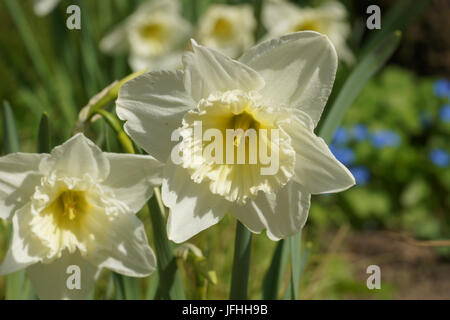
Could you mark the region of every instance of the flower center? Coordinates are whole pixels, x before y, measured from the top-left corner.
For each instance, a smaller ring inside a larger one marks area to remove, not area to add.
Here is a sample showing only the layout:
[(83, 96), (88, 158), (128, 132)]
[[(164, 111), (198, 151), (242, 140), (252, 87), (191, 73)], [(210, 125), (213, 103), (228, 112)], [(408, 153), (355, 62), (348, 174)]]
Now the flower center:
[(66, 229), (80, 224), (83, 217), (89, 209), (89, 204), (86, 199), (85, 195), (83, 191), (66, 190), (62, 192), (44, 211), (53, 215), (58, 226)]
[(232, 36), (233, 30), (232, 25), (229, 20), (228, 20), (224, 18), (218, 18), (215, 23), (212, 32), (214, 36), (220, 39), (224, 40), (229, 38)]
[(294, 26), (292, 32), (307, 31), (315, 31), (320, 32), (321, 28), (320, 24), (318, 21), (311, 19), (307, 19), (299, 23)]
[(241, 141), (245, 139), (246, 137), (245, 133), (249, 129), (257, 130), (260, 128), (260, 124), (254, 119), (252, 115), (245, 111), (237, 115), (234, 115), (231, 121), (232, 121), (234, 129), (236, 133), (234, 140), (234, 145), (238, 147), (241, 143)]
[(158, 41), (160, 42), (163, 37), (165, 33), (165, 29), (161, 24), (151, 23), (149, 24), (143, 25), (140, 29), (140, 33), (142, 38), (145, 39), (152, 41)]
[(163, 54), (166, 50), (172, 38), (172, 32), (166, 16), (151, 16), (149, 17), (142, 17), (130, 31), (130, 44), (133, 50), (139, 54), (145, 56), (151, 56)]
[(254, 92), (247, 93), (239, 90), (234, 90), (211, 95), (208, 99), (204, 99), (199, 102), (198, 110), (191, 111), (185, 115), (181, 132), (183, 139), (180, 150), (182, 154), (181, 165), (189, 170), (192, 180), (199, 183), (205, 180), (209, 182), (211, 192), (222, 195), (228, 200), (244, 204), (248, 198), (254, 198), (259, 190), (266, 192), (274, 192), (287, 182), (292, 175), (295, 159), (295, 155), (288, 136), (278, 128), (278, 121), (288, 117), (283, 111), (277, 110), (264, 106), (258, 93)]

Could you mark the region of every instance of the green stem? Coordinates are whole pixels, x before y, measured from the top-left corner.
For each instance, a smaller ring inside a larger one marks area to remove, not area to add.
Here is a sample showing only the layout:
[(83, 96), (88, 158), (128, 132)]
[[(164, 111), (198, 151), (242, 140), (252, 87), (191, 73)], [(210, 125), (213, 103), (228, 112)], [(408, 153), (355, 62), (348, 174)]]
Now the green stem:
[(232, 277), (230, 295), (230, 299), (234, 299), (243, 300), (247, 299), (247, 291), (249, 270), (251, 251), (251, 243), (252, 235), (250, 231), (242, 224), (238, 220), (236, 230), (235, 245), (235, 249), (233, 262)]
[(116, 132), (118, 141), (119, 141), (124, 151), (128, 153), (133, 154), (135, 153), (134, 149), (133, 144), (122, 128), (121, 124), (117, 117), (107, 111), (103, 109), (100, 109), (96, 111), (96, 112), (101, 115), (111, 128)]
[(117, 99), (119, 91), (123, 84), (143, 74), (149, 70), (144, 68), (144, 70), (133, 73), (120, 80), (115, 82), (108, 88), (106, 93), (99, 98), (91, 107), (89, 111), (85, 121), (88, 122), (98, 111), (102, 109), (111, 102)]

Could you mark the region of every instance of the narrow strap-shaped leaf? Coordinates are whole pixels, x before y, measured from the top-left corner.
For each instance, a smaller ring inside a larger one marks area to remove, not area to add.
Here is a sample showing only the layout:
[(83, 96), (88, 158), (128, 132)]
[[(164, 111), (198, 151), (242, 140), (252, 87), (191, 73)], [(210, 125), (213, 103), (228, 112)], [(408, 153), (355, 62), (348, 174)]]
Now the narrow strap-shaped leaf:
[(291, 286), (291, 299), (296, 300), (299, 298), (298, 289), (300, 277), (299, 271), (301, 267), (301, 247), (302, 233), (298, 231), (298, 233), (288, 238), (291, 260), (291, 276), (290, 280)]
[(180, 277), (176, 260), (173, 253), (172, 246), (168, 238), (164, 219), (156, 197), (159, 193), (159, 190), (155, 189), (155, 195), (150, 199), (148, 203), (153, 231), (155, 250), (158, 262), (157, 265), (159, 276), (158, 288), (156, 294), (156, 299), (169, 299), (180, 300), (185, 299), (185, 296)]
[[(297, 280), (299, 284), (302, 274), (303, 274), (306, 267), (311, 250), (311, 245), (306, 244), (302, 250), (301, 254), (300, 263), (298, 267), (297, 268)], [(293, 299), (293, 285), (292, 276), (287, 287), (287, 288), (283, 296), (283, 300), (286, 300)], [(298, 284), (297, 287), (298, 289)]]
[(51, 148), (50, 141), (50, 135), (48, 114), (43, 112), (41, 119), (39, 127), (38, 138), (38, 153), (49, 153)]
[(10, 104), (6, 101), (4, 101), (2, 110), (3, 124), (3, 128), (4, 144), (3, 149), (6, 154), (11, 153), (20, 152), (20, 144), (14, 117)]
[(289, 256), (289, 246), (287, 240), (283, 239), (278, 242), (273, 255), (270, 266), (266, 273), (263, 284), (263, 291), (262, 295), (263, 299), (268, 300), (272, 300), (277, 299), (278, 295), (279, 288), (285, 274)]
[(126, 300), (139, 300), (140, 298), (140, 292), (138, 280), (137, 278), (125, 276), (121, 275), (124, 286)]
[(123, 279), (121, 275), (114, 272), (113, 271), (112, 275), (114, 286), (114, 299), (117, 300), (125, 300), (126, 295), (125, 294), (125, 290), (123, 282)]
[(159, 276), (157, 272), (153, 274), (152, 273), (146, 292), (145, 299), (148, 300), (154, 300), (156, 297), (157, 290), (159, 283)]
[(241, 222), (237, 221), (236, 233), (235, 242), (235, 248), (233, 262), (232, 276), (230, 294), (230, 299), (244, 300), (247, 299), (247, 294), (248, 280), (249, 270), (251, 251), (251, 244), (252, 234)]
[(346, 81), (342, 89), (331, 107), (329, 112), (326, 117), (324, 122), (320, 129), (320, 135), (326, 142), (330, 142), (335, 130), (341, 122), (347, 109), (354, 101), (368, 80), (383, 66), (396, 50), (399, 44), (401, 36), (401, 32), (397, 31), (388, 35), (381, 43), (365, 56), (363, 58)]
[(139, 286), (138, 281), (136, 278), (126, 276), (113, 272), (113, 278), (115, 297), (116, 300), (140, 300), (139, 290)]
[(264, 35), (264, 27), (262, 21), (263, 4), (263, 0), (253, 0), (254, 17), (255, 17), (256, 22), (255, 35), (255, 39), (258, 40)]

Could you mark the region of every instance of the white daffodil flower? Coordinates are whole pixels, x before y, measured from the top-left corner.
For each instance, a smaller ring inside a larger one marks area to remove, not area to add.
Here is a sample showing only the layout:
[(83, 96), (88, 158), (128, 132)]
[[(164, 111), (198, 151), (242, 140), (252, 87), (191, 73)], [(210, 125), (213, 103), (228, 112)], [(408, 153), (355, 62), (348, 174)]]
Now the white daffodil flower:
[[(310, 205), (310, 195), (343, 191), (356, 183), (352, 175), (333, 155), (323, 140), (315, 135), (314, 131), (333, 86), (337, 64), (337, 57), (334, 47), (327, 37), (315, 32), (299, 32), (264, 42), (251, 48), (238, 60), (234, 60), (214, 50), (192, 43), (193, 52), (186, 52), (183, 58), (184, 70), (151, 72), (131, 80), (120, 89), (116, 111), (120, 118), (126, 121), (124, 128), (134, 141), (157, 159), (166, 162), (163, 178), (162, 193), (164, 204), (170, 208), (167, 228), (170, 239), (178, 243), (219, 222), (228, 211), (254, 232), (259, 233), (265, 228), (270, 239), (277, 240), (298, 232), (305, 225)], [(245, 150), (244, 163), (229, 161), (222, 163), (213, 152), (207, 153), (214, 144), (218, 150), (226, 143), (217, 139), (218, 134), (231, 131), (241, 132), (231, 138), (231, 148), (226, 150), (233, 161), (242, 144)], [(260, 150), (270, 150), (271, 158), (278, 162), (278, 170), (267, 174), (262, 172), (269, 167)], [(215, 129), (217, 136), (202, 136), (195, 133), (195, 125), (200, 123), (202, 130)], [(243, 133), (251, 129), (256, 131), (257, 144), (250, 148), (250, 137)], [(172, 142), (174, 138), (183, 137), (182, 143)], [(257, 157), (253, 163), (246, 159)], [(203, 147), (204, 153), (195, 153)], [(269, 130), (266, 135), (261, 129)]]
[[(54, 148), (51, 154), (37, 154), (15, 153), (0, 158), (0, 218), (6, 219), (12, 222), (13, 232), (8, 253), (0, 267), (0, 274), (7, 274), (26, 268), (36, 292), (41, 299), (84, 298), (89, 293), (100, 270), (106, 268), (127, 276), (142, 277), (150, 274), (155, 270), (156, 260), (154, 254), (148, 243), (143, 225), (136, 215), (152, 194), (153, 186), (159, 185), (161, 177), (161, 164), (152, 157), (126, 154), (104, 153), (92, 142), (81, 134), (77, 134), (62, 145)], [(70, 266), (78, 267), (81, 276), (79, 289), (67, 287), (67, 280), (70, 275)]]
[(301, 8), (291, 3), (283, 1), (272, 1), (267, 2), (264, 6), (263, 11), (263, 23), (268, 31), (265, 40), (294, 32), (303, 31), (315, 31), (327, 35), (334, 45), (338, 54), (339, 58), (349, 64), (354, 63), (354, 56), (346, 43), (351, 30), (349, 23), (346, 21), (347, 15), (345, 7), (337, 1), (333, 1), (327, 2), (320, 7), (314, 8), (309, 7)]
[(135, 12), (103, 39), (100, 44), (100, 49), (104, 52), (112, 54), (117, 54), (128, 51), (129, 55), (129, 64), (134, 71), (139, 71), (148, 67), (152, 69), (174, 69), (182, 66), (180, 61), (183, 50), (184, 50), (192, 31), (192, 26), (181, 15), (181, 10), (179, 0), (149, 0), (138, 8)]
[(33, 0), (34, 6), (33, 4), (34, 11), (36, 15), (43, 16), (48, 14), (55, 9), (58, 4), (61, 0)]
[(256, 23), (251, 6), (247, 5), (230, 5), (219, 4), (215, 5), (210, 5), (199, 21), (196, 39), (203, 45), (217, 50), (231, 57), (238, 57), (246, 49), (254, 44), (254, 32), (256, 27)]

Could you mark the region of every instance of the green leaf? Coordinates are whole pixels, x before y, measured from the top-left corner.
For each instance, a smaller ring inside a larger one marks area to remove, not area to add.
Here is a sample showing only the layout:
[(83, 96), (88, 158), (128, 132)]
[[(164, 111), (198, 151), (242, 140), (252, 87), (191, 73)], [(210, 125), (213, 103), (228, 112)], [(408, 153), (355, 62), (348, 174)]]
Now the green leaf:
[(11, 153), (20, 152), (20, 145), (16, 126), (14, 117), (11, 108), (10, 104), (6, 101), (4, 101), (2, 111), (3, 122), (4, 150), (5, 154)]
[(263, 299), (268, 300), (272, 300), (277, 299), (278, 295), (279, 288), (285, 274), (289, 256), (289, 246), (287, 240), (283, 239), (278, 242), (271, 261), (269, 268), (266, 273), (263, 283), (263, 291), (262, 295)]
[(265, 30), (264, 26), (262, 22), (263, 2), (262, 0), (253, 0), (253, 11), (256, 22), (255, 35), (255, 39), (257, 39), (257, 40), (261, 39), (265, 32)]
[(291, 299), (296, 300), (298, 299), (298, 289), (299, 285), (300, 275), (299, 271), (301, 267), (301, 247), (302, 233), (298, 232), (296, 235), (292, 236), (287, 239), (289, 245), (291, 260), (291, 277), (290, 281), (291, 287)]
[[(295, 276), (291, 275), (291, 279), (283, 297), (284, 300), (293, 299), (294, 299), (294, 291), (295, 293), (294, 286), (294, 284), (296, 289), (297, 287), (297, 294), (298, 292), (298, 288), (301, 277), (306, 267), (308, 259), (310, 254), (311, 248), (311, 244), (307, 244), (303, 249), (300, 256), (299, 263), (293, 268), (291, 268), (291, 273), (296, 270), (296, 274)], [(293, 283), (296, 282), (296, 284)]]
[(328, 144), (331, 140), (334, 132), (342, 120), (346, 111), (354, 101), (368, 80), (383, 66), (396, 50), (399, 44), (401, 36), (401, 32), (397, 31), (390, 34), (376, 47), (365, 56), (363, 58), (355, 68), (346, 81), (342, 89), (331, 107), (329, 112), (326, 117), (324, 122), (320, 129), (320, 135)]
[(162, 212), (158, 203), (159, 189), (155, 188), (155, 195), (149, 200), (148, 205), (152, 225), (156, 257), (158, 262), (157, 264), (159, 281), (155, 299), (168, 299), (181, 300), (185, 299), (185, 296), (178, 269), (177, 263), (173, 253), (172, 243), (168, 240), (166, 227)]
[(114, 299), (117, 300), (125, 300), (125, 289), (124, 287), (122, 275), (121, 275), (114, 272), (112, 274), (114, 286)]
[(232, 276), (230, 294), (230, 299), (237, 300), (243, 300), (247, 299), (247, 293), (249, 269), (251, 252), (251, 244), (252, 234), (241, 222), (237, 221), (236, 233), (235, 242), (235, 248), (233, 262)]
[(6, 300), (13, 300), (22, 299), (22, 288), (24, 287), (25, 281), (25, 273), (22, 269), (22, 271), (18, 271), (7, 275), (6, 280), (6, 294), (5, 296)]
[(159, 283), (159, 276), (157, 272), (151, 276), (147, 289), (145, 297), (146, 300), (154, 300), (156, 296), (157, 290)]
[(113, 272), (112, 274), (114, 286), (115, 298), (117, 300), (136, 300), (140, 299), (139, 290), (138, 280), (135, 278), (126, 276)]
[(49, 153), (51, 148), (50, 141), (50, 137), (49, 124), (48, 115), (47, 113), (43, 113), (41, 119), (39, 127), (38, 138), (38, 153)]

